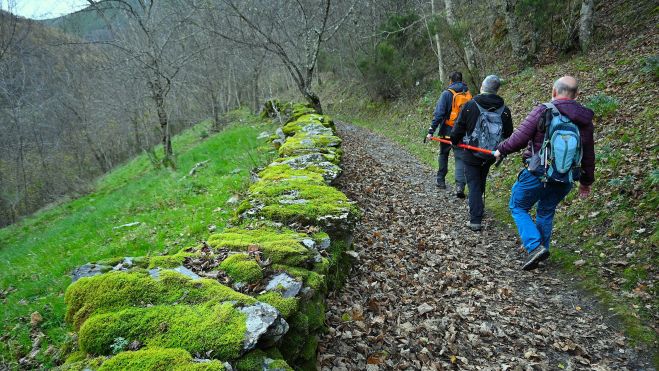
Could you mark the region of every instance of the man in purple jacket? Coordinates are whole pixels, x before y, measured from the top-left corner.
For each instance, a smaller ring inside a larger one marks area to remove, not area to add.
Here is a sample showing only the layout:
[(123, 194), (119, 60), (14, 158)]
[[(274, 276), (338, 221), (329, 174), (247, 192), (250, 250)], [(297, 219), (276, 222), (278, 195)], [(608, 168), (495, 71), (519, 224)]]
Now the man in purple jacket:
[[(528, 253), (528, 257), (522, 267), (523, 271), (537, 268), (538, 264), (549, 257), (549, 247), (556, 207), (565, 198), (572, 188), (572, 183), (543, 182), (526, 168), (520, 174), (512, 188), (509, 206), (513, 218), (516, 224), (523, 244)], [(577, 80), (569, 76), (564, 76), (554, 83), (552, 91), (552, 102), (561, 114), (568, 117), (579, 129), (583, 154), (581, 162), (581, 170), (579, 194), (582, 198), (588, 197), (594, 178), (595, 158), (593, 133), (594, 129), (592, 121), (594, 115), (593, 111), (581, 105), (575, 101), (578, 94)], [(538, 126), (547, 108), (543, 105), (537, 105), (524, 120), (518, 129), (505, 141), (498, 146), (495, 157), (507, 155), (527, 147), (523, 155), (525, 161), (540, 150), (545, 134)], [(537, 202), (536, 220), (534, 224), (529, 212)]]

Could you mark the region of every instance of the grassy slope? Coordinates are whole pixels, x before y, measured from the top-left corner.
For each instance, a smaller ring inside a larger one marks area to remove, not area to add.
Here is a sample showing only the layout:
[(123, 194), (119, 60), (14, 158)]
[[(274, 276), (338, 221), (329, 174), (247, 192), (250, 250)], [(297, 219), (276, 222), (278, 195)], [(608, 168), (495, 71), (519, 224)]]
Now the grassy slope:
[[(154, 169), (146, 156), (140, 156), (99, 180), (94, 193), (38, 213), (18, 224), (0, 230), (0, 292), (12, 286), (15, 290), (2, 299), (2, 343), (0, 347), (0, 365), (24, 355), (30, 348), (30, 314), (36, 310), (44, 316), (42, 328), (48, 337), (47, 342), (56, 344), (64, 339), (67, 329), (63, 321), (64, 313), (63, 291), (71, 281), (68, 274), (75, 267), (90, 261), (117, 256), (137, 256), (160, 253), (164, 250), (177, 250), (207, 237), (209, 226), (214, 225), (221, 229), (232, 214), (221, 208), (228, 198), (248, 185), (250, 168), (265, 163), (270, 153), (258, 148), (263, 142), (256, 139), (258, 133), (267, 129), (251, 116), (243, 112), (234, 116), (235, 121), (241, 120), (242, 124), (235, 124), (219, 134), (203, 139), (209, 129), (209, 123), (202, 123), (174, 138), (174, 150), (177, 155), (178, 170)], [(197, 162), (211, 160), (193, 176), (183, 178)], [(116, 229), (112, 228), (131, 222), (141, 222), (138, 226)]]
[[(577, 200), (573, 192), (559, 209), (556, 220), (555, 247), (552, 260), (574, 274), (613, 311), (619, 314), (630, 338), (656, 348), (659, 313), (656, 282), (659, 265), (657, 246), (659, 242), (656, 214), (659, 203), (659, 145), (657, 141), (659, 93), (655, 74), (643, 68), (648, 58), (657, 54), (657, 36), (650, 32), (627, 40), (621, 45), (544, 67), (526, 70), (515, 76), (510, 76), (500, 91), (513, 112), (514, 121), (517, 125), (536, 102), (549, 100), (552, 80), (564, 74), (574, 74), (580, 79), (582, 91), (581, 101), (592, 105), (599, 114), (596, 120), (597, 179), (590, 200)], [(324, 99), (330, 113), (390, 137), (431, 166), (436, 167), (436, 146), (432, 144), (422, 145), (422, 139), (427, 130), (438, 92), (429, 92), (426, 96), (414, 101), (400, 101), (387, 104), (371, 102), (356, 85), (337, 84), (327, 90)], [(507, 208), (510, 189), (521, 166), (519, 156), (515, 155), (491, 174), (486, 203), (497, 219), (514, 227)], [(602, 93), (616, 99), (619, 104), (615, 111), (605, 114), (603, 105), (592, 104), (591, 96)]]

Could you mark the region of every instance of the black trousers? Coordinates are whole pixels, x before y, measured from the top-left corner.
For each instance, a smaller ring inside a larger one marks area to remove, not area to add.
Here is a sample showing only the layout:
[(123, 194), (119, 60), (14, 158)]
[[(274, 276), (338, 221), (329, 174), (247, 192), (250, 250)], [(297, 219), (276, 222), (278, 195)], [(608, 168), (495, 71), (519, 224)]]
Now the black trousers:
[(486, 187), (487, 176), (492, 164), (474, 165), (464, 162), (464, 171), (469, 192), (468, 200), (469, 206), (470, 222), (476, 224), (481, 224), (484, 212), (484, 194)]

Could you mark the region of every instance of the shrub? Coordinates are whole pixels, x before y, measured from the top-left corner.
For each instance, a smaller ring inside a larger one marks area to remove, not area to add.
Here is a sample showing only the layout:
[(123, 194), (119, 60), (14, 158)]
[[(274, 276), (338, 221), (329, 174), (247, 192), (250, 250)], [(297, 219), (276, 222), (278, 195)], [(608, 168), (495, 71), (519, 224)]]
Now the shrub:
[(608, 96), (604, 94), (598, 94), (591, 97), (586, 104), (586, 106), (594, 111), (596, 116), (601, 117), (607, 117), (615, 113), (618, 108), (619, 104), (615, 98)]

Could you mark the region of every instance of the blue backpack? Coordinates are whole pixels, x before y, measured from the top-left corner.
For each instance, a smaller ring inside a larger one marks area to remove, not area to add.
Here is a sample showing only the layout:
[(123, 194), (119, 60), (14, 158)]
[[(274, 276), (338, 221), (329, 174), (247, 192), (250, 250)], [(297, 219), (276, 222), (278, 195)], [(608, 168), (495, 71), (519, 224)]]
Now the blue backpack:
[(545, 103), (544, 130), (545, 134), (543, 142), (538, 154), (534, 154), (535, 160), (530, 162), (540, 165), (531, 170), (536, 175), (540, 176), (542, 181), (547, 182), (572, 183), (580, 178), (581, 170), (582, 148), (579, 128), (572, 121), (569, 117), (562, 115), (552, 103)]

